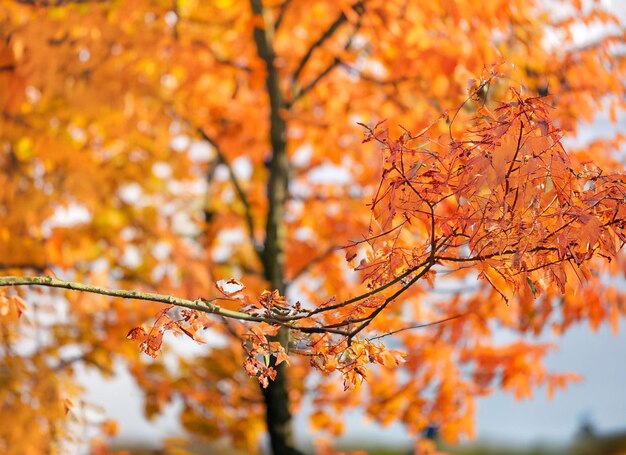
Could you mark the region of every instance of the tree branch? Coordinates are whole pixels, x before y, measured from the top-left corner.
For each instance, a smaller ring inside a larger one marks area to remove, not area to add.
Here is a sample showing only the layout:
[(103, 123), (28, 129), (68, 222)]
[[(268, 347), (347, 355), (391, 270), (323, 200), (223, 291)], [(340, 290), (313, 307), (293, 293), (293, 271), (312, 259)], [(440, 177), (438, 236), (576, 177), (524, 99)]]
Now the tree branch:
[(434, 256), (429, 256), (429, 261), (423, 269), (406, 283), (403, 283), (403, 286), (390, 296), (375, 310), (368, 316), (366, 320), (349, 333), (349, 340), (368, 326), (376, 317), (379, 314), (393, 301), (408, 289), (412, 285), (429, 271), (435, 264), (433, 260)]
[(241, 202), (244, 208), (244, 215), (251, 244), (261, 259), (261, 246), (256, 242), (255, 235), (254, 219), (253, 219), (251, 206), (246, 194), (233, 169), (223, 153), (220, 147), (202, 128), (198, 128), (198, 131), (205, 141), (206, 140), (214, 148), (218, 157), (220, 163), (225, 165), (228, 171), (229, 177), (237, 195)]
[[(304, 96), (310, 91), (324, 78), (334, 69), (342, 64), (341, 58), (337, 57), (336, 55), (332, 62), (328, 64), (326, 68), (319, 73), (313, 80), (303, 87), (298, 87), (297, 80), (304, 66), (298, 68), (292, 77), (292, 91), (291, 100), (285, 105), (288, 110), (297, 101)], [(359, 2), (352, 7), (359, 15), (359, 19), (354, 28), (344, 47), (344, 50), (348, 50), (352, 44), (353, 40), (361, 26), (360, 16), (364, 11), (363, 2)], [(312, 53), (313, 47), (308, 50)], [(310, 55), (306, 56), (307, 60), (310, 58)], [(345, 17), (344, 13), (341, 14)]]
[(282, 4), (280, 5), (279, 10), (276, 21), (275, 22), (274, 27), (275, 33), (279, 29), (281, 25), (287, 10), (292, 0), (284, 0)]
[[(329, 311), (340, 308), (353, 303), (360, 301), (377, 294), (400, 282), (418, 270), (424, 267), (428, 269), (439, 261), (439, 257), (431, 254), (427, 259), (405, 271), (393, 279), (383, 285), (362, 294), (335, 304), (320, 307), (308, 313), (305, 317), (310, 317), (316, 314)], [(448, 237), (444, 237), (439, 245), (435, 246), (437, 250), (441, 249), (449, 239)], [(425, 272), (423, 270), (418, 274), (418, 278), (422, 276)], [(417, 280), (414, 278), (408, 282), (412, 283)], [(404, 283), (403, 288), (408, 287)], [(302, 317), (291, 318), (293, 319), (297, 319)]]
[(94, 366), (100, 370), (112, 375), (114, 374), (114, 369), (104, 366), (99, 362), (89, 356), (89, 353), (86, 353), (73, 357), (61, 359), (57, 365), (52, 368), (53, 371), (61, 371), (67, 368), (72, 366), (77, 363), (81, 363), (90, 364)]
[[(346, 15), (343, 11), (322, 34), (316, 41), (312, 43), (301, 60), (293, 74), (292, 79), (292, 86), (295, 87), (302, 72), (316, 49), (320, 47), (330, 38), (334, 35), (334, 33), (348, 20)], [(364, 13), (364, 1), (362, 0), (357, 2), (351, 7), (353, 11), (360, 15)]]
[(298, 87), (295, 89), (291, 99), (285, 106), (289, 109), (297, 101), (304, 96), (311, 90), (324, 78), (334, 69), (342, 62), (339, 58), (335, 57), (331, 63), (322, 71), (310, 82), (302, 88)]
[(398, 329), (387, 332), (380, 335), (369, 338), (369, 341), (373, 341), (379, 339), (396, 334), (397, 333), (409, 330), (428, 327), (441, 324), (452, 320), (457, 319), (465, 315), (466, 314), (456, 314), (456, 315), (435, 321), (427, 323), (420, 323), (414, 324)]
[[(521, 120), (520, 122), (520, 131), (518, 136), (516, 150), (505, 176), (505, 187), (504, 198), (508, 195), (510, 185), (509, 178), (512, 172), (513, 172), (513, 168), (516, 162), (517, 162), (517, 158), (521, 149), (523, 136), (524, 124)], [(515, 199), (517, 200), (517, 194)], [(513, 208), (516, 206), (513, 204)]]
[(273, 325), (277, 325), (304, 333), (331, 333), (344, 336), (348, 335), (346, 331), (324, 326), (311, 327), (307, 326), (300, 327), (290, 322), (290, 318), (285, 318), (269, 316), (260, 316), (239, 311), (226, 309), (214, 303), (218, 300), (233, 301), (226, 297), (216, 297), (209, 299), (199, 298), (195, 300), (191, 300), (163, 294), (144, 292), (134, 290), (112, 289), (76, 282), (67, 281), (48, 276), (21, 277), (15, 276), (0, 276), (0, 287), (17, 286), (39, 286), (56, 288), (120, 298), (160, 303), (216, 315), (226, 319), (239, 320), (245, 322), (263, 322)]
[[(212, 302), (219, 300), (232, 300), (220, 297), (209, 299), (203, 299), (189, 300), (168, 295), (131, 290), (111, 289), (76, 282), (66, 281), (47, 276), (26, 277), (10, 276), (2, 276), (0, 280), (0, 287), (13, 286), (40, 286), (66, 289), (76, 291), (128, 299), (148, 301), (176, 306), (218, 315), (227, 318), (253, 322), (268, 322), (268, 318), (256, 316), (242, 312), (226, 309)], [(270, 318), (271, 323), (280, 323)]]
[(399, 282), (426, 264), (422, 263), (407, 270), (392, 280), (372, 290), (335, 304), (320, 307), (303, 316), (294, 317), (294, 319), (299, 319), (313, 316), (320, 313), (334, 310), (365, 299), (381, 292)]

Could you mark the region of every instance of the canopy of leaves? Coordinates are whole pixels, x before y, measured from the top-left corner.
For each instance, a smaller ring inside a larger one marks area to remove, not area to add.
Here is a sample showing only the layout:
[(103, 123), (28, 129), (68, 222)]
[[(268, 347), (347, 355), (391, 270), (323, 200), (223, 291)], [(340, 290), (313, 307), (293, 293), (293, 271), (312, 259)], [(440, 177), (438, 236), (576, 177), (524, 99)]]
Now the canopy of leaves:
[[(340, 414), (358, 404), (380, 423), (402, 421), (415, 433), (436, 422), (449, 440), (473, 434), (474, 398), (499, 387), (526, 398), (539, 383), (557, 389), (575, 377), (547, 372), (540, 363), (549, 348), (527, 338), (505, 345), (493, 342), (493, 332), (503, 327), (518, 334), (538, 334), (550, 327), (560, 332), (585, 319), (594, 327), (625, 312), (624, 297), (601, 277), (624, 274), (624, 262), (617, 253), (624, 240), (624, 182), (615, 154), (622, 137), (602, 139), (566, 153), (560, 140), (603, 108), (615, 113), (624, 104), (623, 26), (596, 2), (564, 1), (548, 12), (540, 1), (267, 0), (258, 16), (251, 11), (263, 2), (178, 0), (68, 1), (6, 0), (0, 5), (0, 265), (3, 275), (46, 274), (95, 286), (132, 289), (177, 296), (192, 306), (219, 303), (224, 312), (196, 313), (193, 309), (40, 288), (0, 288), (0, 422), (0, 453), (59, 452), (89, 424), (111, 435), (115, 427), (100, 418), (86, 422), (75, 376), (78, 364), (110, 375), (119, 361), (128, 367), (146, 395), (145, 413), (151, 418), (176, 397), (185, 405), (180, 420), (192, 434), (209, 438), (225, 436), (249, 452), (256, 450), (264, 425), (259, 382), (271, 380), (266, 354), (288, 363), (293, 410), (309, 395), (315, 405), (312, 426), (334, 435), (342, 431)], [(265, 278), (262, 249), (267, 227), (270, 115), (277, 110), (285, 125), (289, 180), (283, 238), (287, 300), (270, 289)], [(254, 30), (264, 30), (272, 46), (279, 105), (272, 106), (266, 84), (267, 68), (255, 44)], [(212, 339), (196, 356), (178, 351), (191, 345), (162, 342), (169, 331), (197, 341)], [(280, 325), (291, 327), (290, 356), (271, 338)], [(603, 27), (603, 36), (582, 42), (573, 32), (583, 24)], [(394, 332), (394, 350), (387, 349), (378, 338)], [(142, 354), (129, 335), (149, 354), (165, 351), (155, 360)], [(234, 290), (219, 280), (241, 279)], [(345, 266), (347, 256), (359, 275)]]

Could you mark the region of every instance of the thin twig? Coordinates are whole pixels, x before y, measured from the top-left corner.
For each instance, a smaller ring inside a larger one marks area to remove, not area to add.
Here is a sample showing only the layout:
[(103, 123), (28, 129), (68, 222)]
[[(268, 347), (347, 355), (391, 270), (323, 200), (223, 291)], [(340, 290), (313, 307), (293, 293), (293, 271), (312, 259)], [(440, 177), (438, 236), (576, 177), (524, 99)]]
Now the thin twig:
[(323, 70), (310, 82), (306, 86), (297, 89), (293, 95), (291, 100), (285, 105), (288, 110), (293, 104), (304, 96), (310, 91), (324, 78), (335, 68), (339, 65), (341, 61), (339, 58), (335, 57), (331, 63)]
[[(302, 72), (311, 58), (315, 50), (323, 45), (329, 39), (333, 36), (336, 32), (347, 20), (346, 14), (343, 11), (322, 34), (316, 41), (312, 43), (299, 63), (292, 76), (292, 98), (288, 105), (291, 106), (300, 98), (309, 91), (324, 77), (333, 69), (342, 62), (336, 57), (329, 66), (309, 84), (303, 88), (298, 87), (298, 82)], [(360, 16), (364, 13), (364, 5), (365, 1), (361, 0), (350, 7), (354, 11)], [(360, 27), (360, 22), (356, 24), (352, 35), (348, 41), (344, 48), (346, 49), (350, 46), (354, 36)]]
[(401, 332), (409, 330), (428, 327), (441, 324), (461, 317), (466, 314), (458, 314), (456, 315), (439, 320), (426, 323), (422, 323), (411, 325), (398, 329), (387, 332), (381, 335), (376, 336), (368, 339), (370, 341), (380, 339)]
[[(338, 303), (321, 307), (314, 310), (304, 316), (292, 317), (290, 319), (301, 319), (305, 317), (310, 317), (317, 314), (340, 308), (359, 301), (364, 300), (385, 290), (400, 282), (421, 268), (425, 268), (428, 269), (438, 262), (438, 256), (434, 256), (429, 255), (427, 259), (408, 269), (390, 281), (372, 290), (351, 298)], [(444, 246), (448, 239), (448, 237), (444, 237), (440, 245), (436, 246), (437, 251)], [(419, 279), (423, 274), (423, 269), (417, 276)], [(413, 278), (408, 283), (412, 284), (417, 279)], [(409, 286), (407, 284), (403, 284), (403, 289)]]
[(356, 335), (363, 330), (392, 302), (403, 293), (412, 285), (429, 271), (435, 263), (433, 261), (432, 263), (433, 255), (428, 258), (430, 262), (417, 274), (407, 282), (398, 290), (390, 296), (375, 310), (368, 316), (366, 321), (363, 322), (353, 330), (349, 334), (348, 338), (351, 339)]
[(280, 27), (284, 19), (287, 10), (292, 0), (284, 0), (282, 4), (280, 5), (278, 14), (274, 24), (274, 30), (276, 33)]

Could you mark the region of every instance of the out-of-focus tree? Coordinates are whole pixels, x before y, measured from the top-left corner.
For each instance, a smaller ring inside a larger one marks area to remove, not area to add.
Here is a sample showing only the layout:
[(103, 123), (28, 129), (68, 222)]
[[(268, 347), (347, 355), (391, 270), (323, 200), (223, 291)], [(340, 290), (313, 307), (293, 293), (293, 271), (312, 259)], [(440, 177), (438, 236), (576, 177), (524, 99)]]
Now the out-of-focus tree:
[[(111, 375), (120, 362), (126, 364), (146, 394), (146, 414), (151, 418), (175, 398), (183, 401), (182, 424), (193, 434), (209, 438), (229, 436), (237, 446), (254, 451), (267, 428), (274, 453), (295, 453), (290, 417), (307, 395), (313, 398), (312, 426), (333, 436), (342, 432), (342, 411), (359, 405), (379, 422), (402, 421), (415, 434), (434, 422), (448, 439), (472, 435), (473, 400), (497, 386), (525, 398), (535, 386), (562, 387), (572, 376), (547, 373), (540, 363), (549, 347), (527, 340), (501, 345), (492, 340), (495, 329), (536, 335), (549, 328), (560, 331), (581, 320), (616, 324), (624, 298), (600, 279), (599, 270), (623, 274), (623, 262), (616, 254), (622, 242), (622, 180), (611, 173), (622, 166), (613, 156), (622, 138), (605, 138), (566, 155), (560, 143), (561, 134), (574, 135), (578, 123), (605, 109), (615, 114), (624, 104), (623, 29), (598, 3), (558, 2), (546, 11), (541, 2), (514, 0), (417, 2), (409, 0), (317, 1), (69, 1), (6, 0), (0, 7), (0, 180), (0, 264), (4, 275), (50, 275), (87, 286), (87, 294), (70, 291), (77, 285), (45, 278), (38, 283), (71, 289), (62, 295), (40, 288), (3, 288), (0, 304), (0, 419), (0, 451), (26, 454), (60, 450), (85, 421), (75, 376), (77, 364)], [(166, 331), (216, 340), (200, 353), (189, 355), (160, 340)], [(140, 295), (146, 300), (112, 299), (92, 292), (113, 287), (173, 296)], [(407, 361), (375, 340), (392, 332)], [(576, 28), (602, 26), (603, 34), (581, 43)], [(166, 352), (157, 360), (146, 358), (126, 336), (130, 329), (147, 353)], [(357, 264), (360, 279), (346, 265), (346, 257)], [(393, 132), (372, 127), (384, 118)], [(34, 284), (27, 280), (5, 279), (2, 284)], [(114, 434), (115, 424), (104, 421), (102, 431)], [(366, 372), (366, 363), (383, 364)], [(599, 257), (616, 258), (606, 266)]]

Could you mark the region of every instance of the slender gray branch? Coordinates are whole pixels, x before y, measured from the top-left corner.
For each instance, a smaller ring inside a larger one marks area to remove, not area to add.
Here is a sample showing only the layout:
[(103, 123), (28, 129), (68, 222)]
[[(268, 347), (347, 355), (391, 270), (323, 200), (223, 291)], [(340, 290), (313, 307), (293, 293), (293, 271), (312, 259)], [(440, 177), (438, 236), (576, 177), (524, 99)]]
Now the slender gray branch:
[(162, 294), (143, 292), (135, 290), (110, 289), (92, 285), (76, 282), (67, 281), (48, 276), (21, 277), (15, 276), (2, 276), (0, 279), (0, 287), (15, 286), (41, 286), (66, 289), (76, 291), (128, 299), (148, 301), (187, 308), (193, 310), (214, 314), (227, 318), (245, 321), (267, 321), (267, 318), (256, 316), (242, 312), (227, 309), (213, 303), (218, 300), (230, 300), (230, 299), (218, 297), (219, 298), (190, 300)]
[(165, 304), (216, 315), (226, 319), (239, 320), (245, 322), (263, 322), (274, 325), (279, 325), (287, 329), (291, 329), (306, 333), (331, 333), (346, 336), (346, 331), (324, 326), (311, 327), (305, 326), (301, 327), (294, 324), (290, 319), (270, 314), (266, 316), (262, 316), (229, 309), (219, 306), (215, 302), (219, 300), (232, 301), (229, 297), (218, 297), (207, 299), (201, 298), (190, 300), (169, 295), (132, 290), (112, 289), (76, 282), (62, 280), (48, 276), (33, 276), (29, 277), (9, 276), (0, 276), (0, 287), (19, 286), (39, 286), (66, 289), (68, 290), (134, 300), (141, 300)]

